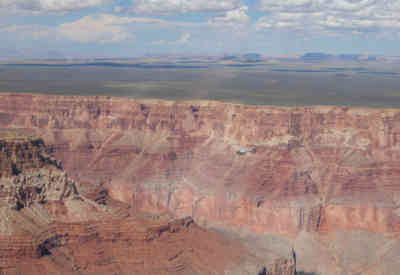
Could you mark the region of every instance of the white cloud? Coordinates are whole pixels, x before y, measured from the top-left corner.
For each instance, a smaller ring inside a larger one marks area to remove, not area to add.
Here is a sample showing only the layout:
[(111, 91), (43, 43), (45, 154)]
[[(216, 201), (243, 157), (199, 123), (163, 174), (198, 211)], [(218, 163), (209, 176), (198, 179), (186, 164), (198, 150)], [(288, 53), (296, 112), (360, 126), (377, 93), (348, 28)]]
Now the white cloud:
[(0, 0), (0, 9), (6, 9), (11, 12), (25, 11), (26, 12), (63, 12), (75, 10), (84, 9), (92, 7), (100, 6), (111, 1), (109, 0)]
[[(307, 12), (320, 11), (328, 9), (328, 8), (334, 11), (342, 10), (343, 11), (356, 11), (366, 7), (384, 3), (389, 1), (387, 0), (283, 0), (279, 1), (269, 0), (259, 0), (259, 4), (260, 10), (265, 11), (274, 11)], [(396, 0), (390, 0), (393, 1), (398, 1)]]
[(92, 15), (86, 16), (76, 21), (69, 23), (64, 23), (58, 27), (58, 32), (62, 37), (81, 42), (113, 43), (134, 38), (133, 30), (127, 26), (133, 23), (147, 24), (162, 23), (164, 20), (148, 18), (128, 17), (121, 17), (108, 14), (102, 14), (100, 15)]
[(259, 9), (267, 13), (264, 17), (260, 18), (256, 24), (256, 30), (269, 29), (277, 29), (300, 30), (308, 32), (343, 33), (358, 33), (385, 32), (398, 32), (400, 29), (400, 0), (284, 0), (280, 1), (268, 0), (259, 0)]
[(151, 44), (158, 45), (180, 45), (187, 44), (189, 41), (191, 37), (191, 34), (189, 33), (183, 33), (179, 40), (173, 41), (161, 40), (155, 41)]
[(130, 33), (125, 29), (123, 25), (127, 23), (124, 18), (118, 18), (114, 16), (110, 15), (100, 15), (98, 16), (86, 16), (78, 20), (71, 23), (65, 23), (59, 26), (59, 32), (62, 36), (72, 40), (83, 42), (93, 42), (108, 43), (117, 42), (128, 39), (130, 37)]
[(180, 13), (193, 12), (218, 12), (231, 10), (237, 8), (241, 6), (241, 0), (175, 0), (134, 0), (134, 4), (133, 11), (137, 13), (144, 14), (168, 15)]
[(174, 41), (159, 41), (160, 43), (169, 44), (187, 44), (192, 37), (188, 30), (198, 30), (208, 25), (207, 23), (199, 23), (197, 24), (164, 20), (162, 19), (143, 17), (129, 17), (117, 16), (110, 14), (100, 14), (98, 15), (91, 15), (85, 16), (75, 21), (61, 24), (57, 26), (30, 25), (26, 24), (16, 25), (0, 25), (0, 33), (6, 34), (7, 39), (13, 38), (21, 40), (38, 39), (67, 40), (75, 41), (83, 43), (115, 43), (123, 41), (133, 41), (137, 33), (143, 33), (147, 30), (170, 31), (181, 30), (182, 34), (178, 40)]
[(181, 37), (177, 42), (177, 44), (184, 44), (188, 42), (191, 36), (189, 33), (184, 33)]
[(279, 1), (269, 0), (260, 0), (259, 2), (260, 10), (265, 11), (303, 11), (307, 10), (308, 11), (315, 10), (318, 6), (318, 0), (283, 0)]
[(350, 12), (354, 11), (358, 11), (368, 7), (369, 6), (374, 6), (380, 2), (384, 2), (383, 1), (371, 0), (359, 0), (355, 1), (351, 0), (336, 0), (332, 1), (323, 1), (323, 5), (327, 7), (327, 8), (331, 8), (335, 10), (342, 11), (346, 11)]
[(212, 19), (209, 20), (208, 23), (217, 25), (228, 26), (239, 26), (248, 23), (249, 19), (249, 17), (247, 13), (248, 12), (248, 8), (247, 6), (243, 6), (236, 9), (228, 11), (222, 16), (216, 17)]

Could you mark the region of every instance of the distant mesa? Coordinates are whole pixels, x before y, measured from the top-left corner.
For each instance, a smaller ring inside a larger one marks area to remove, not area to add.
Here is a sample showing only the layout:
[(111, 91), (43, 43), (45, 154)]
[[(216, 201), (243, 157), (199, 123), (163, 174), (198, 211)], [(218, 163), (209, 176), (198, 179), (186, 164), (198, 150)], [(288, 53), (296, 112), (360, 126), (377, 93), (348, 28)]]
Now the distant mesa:
[(243, 58), (247, 59), (248, 62), (258, 62), (262, 61), (262, 56), (260, 54), (256, 53), (248, 53), (243, 55)]
[(375, 56), (369, 56), (357, 54), (342, 54), (338, 55), (338, 57), (340, 60), (349, 61), (377, 61), (377, 57)]
[(222, 60), (228, 60), (246, 62), (259, 62), (263, 61), (263, 59), (261, 55), (257, 53), (245, 53), (247, 54), (239, 55), (224, 55), (222, 58)]
[(320, 52), (310, 52), (312, 53), (307, 53), (303, 55), (300, 59), (302, 60), (309, 61), (323, 61), (333, 59), (334, 56), (333, 55)]

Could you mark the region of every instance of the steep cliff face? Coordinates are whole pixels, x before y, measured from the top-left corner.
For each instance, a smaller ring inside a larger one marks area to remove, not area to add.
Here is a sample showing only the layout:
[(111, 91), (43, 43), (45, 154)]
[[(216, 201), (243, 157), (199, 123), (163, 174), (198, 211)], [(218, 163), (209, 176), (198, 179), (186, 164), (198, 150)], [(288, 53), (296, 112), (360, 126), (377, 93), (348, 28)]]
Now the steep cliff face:
[(221, 234), (202, 229), (190, 217), (169, 221), (165, 218), (136, 211), (132, 215), (129, 206), (112, 200), (101, 186), (86, 184), (81, 185), (70, 178), (61, 168), (61, 164), (49, 155), (50, 151), (41, 138), (35, 138), (24, 135), (25, 130), (5, 130), (0, 133), (1, 157), (0, 200), (0, 274), (233, 274), (242, 274), (255, 275), (265, 271), (270, 275), (294, 275), (296, 268), (295, 257), (289, 254), (282, 258), (276, 257), (264, 258), (252, 253), (239, 242), (222, 238)]
[[(108, 184), (110, 194), (121, 200), (135, 203), (136, 207), (168, 210), (182, 216), (190, 214), (199, 219), (222, 221), (227, 224), (245, 226), (256, 232), (273, 231), (294, 234), (300, 231), (319, 231), (364, 229), (368, 231), (397, 232), (399, 228), (398, 212), (400, 188), (398, 180), (400, 155), (400, 111), (392, 110), (328, 107), (296, 108), (264, 107), (237, 105), (212, 102), (192, 102), (138, 101), (114, 98), (91, 98), (18, 95), (2, 95), (0, 105), (0, 127), (30, 128), (55, 147), (57, 157), (62, 160), (67, 171), (78, 179), (103, 181)], [(280, 219), (274, 218), (278, 210)]]
[[(135, 211), (143, 210), (174, 215), (179, 217), (192, 216), (199, 224), (262, 234), (273, 233), (295, 240), (308, 234), (330, 239), (338, 232), (370, 232), (374, 234), (397, 234), (400, 230), (400, 169), (400, 110), (392, 110), (334, 107), (309, 107), (293, 108), (250, 106), (212, 102), (174, 102), (151, 100), (134, 100), (104, 97), (62, 97), (23, 95), (1, 95), (0, 100), (0, 127), (26, 129), (34, 131), (55, 148), (56, 154), (73, 178), (105, 186), (106, 192), (116, 199), (130, 203)], [(322, 245), (328, 255), (339, 253), (323, 239), (317, 239), (318, 245)], [(345, 270), (348, 266), (336, 257), (327, 256), (327, 260)], [(396, 242), (388, 242), (382, 249), (387, 252)], [(354, 272), (367, 268), (361, 265), (354, 268)]]
[(61, 164), (49, 155), (50, 149), (45, 146), (42, 139), (22, 136), (16, 132), (11, 131), (0, 133), (0, 184), (0, 206), (7, 207), (17, 210), (30, 206), (35, 203), (44, 203), (48, 201), (61, 201), (74, 196), (75, 200), (79, 197), (76, 185), (74, 181), (61, 171)]

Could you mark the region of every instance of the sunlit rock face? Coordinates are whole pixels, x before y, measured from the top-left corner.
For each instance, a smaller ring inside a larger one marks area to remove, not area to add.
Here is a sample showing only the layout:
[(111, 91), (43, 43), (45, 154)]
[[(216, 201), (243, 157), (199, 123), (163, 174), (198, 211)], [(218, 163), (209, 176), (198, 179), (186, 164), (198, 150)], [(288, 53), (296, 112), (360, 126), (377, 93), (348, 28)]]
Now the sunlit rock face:
[(259, 274), (276, 275), (296, 275), (296, 261), (294, 252), (287, 251), (285, 257), (271, 257), (267, 258), (254, 254), (239, 241), (223, 238), (220, 233), (208, 231), (198, 226), (191, 217), (172, 220), (165, 216), (147, 214), (136, 210), (132, 213), (130, 206), (110, 199), (107, 192), (102, 186), (88, 183), (80, 184), (69, 177), (62, 169), (62, 164), (51, 156), (51, 148), (47, 147), (42, 139), (26, 135), (26, 129), (1, 129), (0, 137), (0, 274), (69, 274), (73, 275), (84, 274), (183, 274), (207, 274), (254, 275)]
[[(312, 266), (329, 274), (342, 274), (336, 272), (360, 272), (367, 274), (393, 274), (394, 266), (383, 272), (383, 262), (377, 261), (370, 265), (361, 261), (360, 251), (354, 251), (354, 265), (334, 255), (341, 254), (341, 245), (356, 232), (385, 236), (373, 249), (381, 249), (383, 255), (398, 246), (397, 234), (400, 230), (400, 110), (333, 107), (299, 107), (293, 108), (243, 105), (201, 101), (176, 102), (105, 97), (72, 97), (4, 94), (0, 98), (0, 128), (23, 128), (33, 131), (54, 148), (56, 157), (62, 160), (65, 169), (76, 181), (85, 181), (106, 186), (107, 192), (115, 199), (130, 203), (134, 210), (174, 215), (178, 217), (191, 216), (201, 225), (257, 234), (276, 234), (292, 242), (304, 251), (303, 255), (324, 257), (323, 266)], [(342, 238), (337, 237), (338, 232), (349, 235)], [(304, 242), (313, 243), (311, 250)], [(393, 259), (389, 257), (385, 260), (393, 264)], [(369, 241), (366, 236), (359, 241)], [(304, 263), (305, 270), (310, 267)]]

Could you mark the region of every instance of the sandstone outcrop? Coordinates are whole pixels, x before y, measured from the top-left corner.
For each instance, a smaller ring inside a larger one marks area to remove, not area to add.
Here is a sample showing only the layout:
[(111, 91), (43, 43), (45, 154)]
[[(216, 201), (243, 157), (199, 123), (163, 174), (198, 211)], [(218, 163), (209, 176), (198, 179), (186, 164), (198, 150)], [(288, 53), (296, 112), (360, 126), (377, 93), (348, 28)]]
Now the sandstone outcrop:
[(169, 221), (165, 218), (136, 211), (132, 214), (128, 205), (112, 200), (100, 185), (80, 184), (69, 177), (61, 168), (61, 163), (52, 158), (42, 139), (24, 135), (24, 130), (2, 131), (0, 136), (1, 154), (0, 203), (0, 274), (156, 274), (248, 274), (291, 275), (295, 274), (296, 263), (293, 254), (283, 258), (273, 258), (265, 259), (252, 253), (238, 241), (224, 239), (220, 233), (208, 231), (199, 227), (191, 217)]

